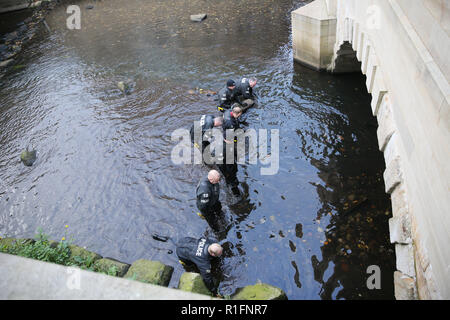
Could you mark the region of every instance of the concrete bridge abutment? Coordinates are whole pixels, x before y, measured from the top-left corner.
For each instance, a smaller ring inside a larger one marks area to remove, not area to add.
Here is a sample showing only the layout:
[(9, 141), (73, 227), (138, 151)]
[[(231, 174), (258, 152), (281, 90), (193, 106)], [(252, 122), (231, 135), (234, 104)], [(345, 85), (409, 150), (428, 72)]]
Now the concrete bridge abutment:
[(361, 71), (366, 77), (367, 90), (372, 96), (371, 109), (378, 122), (377, 136), (380, 150), (384, 153), (386, 168), (384, 173), (385, 189), (391, 197), (393, 217), (389, 220), (390, 238), (396, 249), (396, 269), (393, 277), (396, 299), (450, 299), (450, 252), (447, 248), (450, 238), (450, 218), (447, 212), (450, 205), (450, 173), (448, 161), (450, 157), (450, 87), (448, 82), (450, 75), (450, 61), (446, 56), (450, 50), (450, 4), (443, 0), (316, 0), (292, 12), (293, 50), (295, 60), (317, 70), (335, 73)]

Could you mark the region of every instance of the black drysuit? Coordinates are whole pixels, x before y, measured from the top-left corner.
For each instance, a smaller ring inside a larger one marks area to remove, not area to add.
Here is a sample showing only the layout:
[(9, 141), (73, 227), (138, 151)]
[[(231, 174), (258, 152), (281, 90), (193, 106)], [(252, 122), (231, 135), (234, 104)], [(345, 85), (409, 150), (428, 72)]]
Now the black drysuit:
[[(236, 151), (237, 153), (236, 143), (232, 146), (224, 142), (223, 147), (223, 164), (216, 164), (224, 176), (227, 184), (234, 188), (238, 186), (239, 182), (237, 178), (237, 174)], [(227, 139), (227, 130), (233, 130), (239, 129), (239, 121), (233, 116), (231, 111), (226, 110), (224, 113), (224, 118), (222, 126), (224, 139)], [(234, 148), (232, 161), (226, 158), (226, 149), (232, 147)], [(232, 141), (236, 142), (236, 141), (232, 134)]]
[(224, 110), (229, 109), (230, 109), (231, 105), (237, 102), (238, 102), (237, 97), (237, 92), (236, 88), (232, 90), (231, 90), (227, 87), (225, 87), (218, 92), (218, 96), (219, 102), (218, 110), (224, 112)]
[(202, 115), (200, 119), (200, 125), (201, 131), (200, 141), (195, 141), (194, 124), (192, 126), (190, 130), (191, 139), (192, 143), (196, 143), (200, 145), (200, 143), (199, 143), (201, 140), (202, 149), (202, 153), (204, 149), (210, 144), (211, 140), (211, 133), (210, 129), (214, 128), (214, 116), (210, 115)]
[(249, 83), (249, 79), (247, 78), (242, 78), (236, 86), (236, 94), (241, 100), (250, 99), (254, 99), (253, 90)]
[(228, 129), (230, 129), (234, 130), (239, 129), (239, 121), (232, 115), (232, 111), (228, 110), (224, 111), (223, 120), (222, 126), (224, 139), (226, 139), (226, 134)]
[(208, 176), (202, 178), (198, 184), (196, 191), (197, 205), (198, 208), (205, 217), (206, 218), (216, 213), (221, 210), (221, 204), (219, 200), (219, 194), (220, 190), (219, 183), (213, 184), (209, 181)]
[(206, 286), (213, 294), (217, 294), (217, 287), (215, 283), (211, 274), (211, 261), (214, 257), (211, 256), (208, 251), (208, 247), (213, 243), (214, 243), (211, 239), (205, 238), (196, 239), (191, 237), (185, 237), (180, 240), (177, 244), (176, 253), (180, 260), (185, 263), (194, 263), (199, 270), (204, 282)]

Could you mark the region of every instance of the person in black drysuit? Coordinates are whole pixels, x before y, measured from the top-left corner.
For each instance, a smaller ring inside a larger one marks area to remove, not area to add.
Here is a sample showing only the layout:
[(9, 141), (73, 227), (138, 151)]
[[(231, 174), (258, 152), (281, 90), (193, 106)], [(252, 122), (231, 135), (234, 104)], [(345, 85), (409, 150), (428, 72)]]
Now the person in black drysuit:
[(211, 142), (212, 138), (212, 134), (211, 129), (221, 126), (223, 122), (222, 118), (218, 117), (215, 117), (211, 115), (202, 115), (200, 119), (201, 136), (198, 138), (202, 139), (199, 141), (195, 141), (194, 123), (191, 127), (190, 134), (192, 142), (198, 149), (201, 141), (202, 148), (201, 150), (202, 154), (205, 149)]
[[(224, 118), (222, 126), (223, 130), (224, 141), (223, 148), (223, 164), (218, 163), (217, 165), (220, 170), (224, 176), (227, 184), (231, 186), (232, 190), (235, 195), (239, 195), (240, 193), (238, 186), (239, 182), (237, 178), (237, 147), (235, 138), (231, 141), (227, 140), (227, 130), (232, 130), (234, 131), (240, 127), (238, 118), (242, 115), (242, 108), (238, 104), (234, 104), (231, 111), (224, 111)], [(226, 153), (226, 149), (232, 147), (234, 148), (233, 155), (233, 162), (229, 158), (227, 162)], [(226, 163), (231, 162), (233, 163)]]
[(222, 112), (223, 112), (228, 109), (230, 109), (232, 104), (236, 102), (238, 102), (237, 97), (236, 84), (234, 80), (230, 79), (227, 82), (227, 86), (219, 91), (218, 94), (219, 103), (218, 110)]
[(222, 216), (222, 207), (219, 198), (220, 189), (219, 185), (220, 177), (220, 173), (215, 170), (210, 170), (207, 176), (202, 178), (199, 182), (197, 186), (196, 193), (196, 200), (197, 207), (200, 211), (199, 216), (205, 219), (211, 227), (211, 228), (215, 230), (219, 230), (219, 220), (218, 218)]
[(177, 244), (176, 253), (182, 264), (186, 265), (195, 264), (199, 270), (204, 282), (206, 286), (213, 294), (218, 295), (218, 286), (215, 282), (211, 274), (211, 260), (216, 257), (220, 257), (223, 251), (222, 247), (211, 239), (207, 238), (202, 238), (198, 239), (190, 237), (184, 237)]
[(236, 86), (236, 98), (241, 105), (242, 105), (244, 113), (249, 107), (253, 106), (256, 97), (253, 92), (253, 88), (256, 84), (258, 79), (254, 78), (242, 78)]

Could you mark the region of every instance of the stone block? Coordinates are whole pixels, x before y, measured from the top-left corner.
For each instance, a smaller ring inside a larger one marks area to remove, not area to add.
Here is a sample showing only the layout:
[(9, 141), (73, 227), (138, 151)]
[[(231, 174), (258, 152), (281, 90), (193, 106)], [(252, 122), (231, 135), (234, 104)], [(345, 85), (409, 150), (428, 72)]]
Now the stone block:
[(417, 283), (416, 284), (418, 294), (418, 298), (421, 300), (429, 300), (431, 299), (431, 295), (428, 288), (428, 284), (426, 280), (425, 273), (425, 271), (428, 266), (428, 264), (424, 267), (421, 262), (422, 260), (419, 256), (418, 251), (416, 246), (415, 254), (416, 274)]
[(331, 62), (333, 54), (333, 49), (330, 43), (334, 43), (336, 38), (336, 19), (328, 15), (326, 9), (325, 2), (321, 1), (314, 1), (309, 4), (302, 7), (292, 12), (292, 39), (294, 50), (294, 59), (299, 62), (312, 68), (318, 70), (325, 70)]
[(279, 288), (263, 283), (259, 283), (259, 284), (247, 286), (243, 288), (237, 290), (232, 296), (232, 300), (287, 300), (287, 297), (284, 291)]
[(71, 254), (70, 258), (76, 260), (80, 259), (84, 261), (85, 262), (87, 261), (93, 263), (97, 260), (102, 258), (102, 256), (98, 254), (85, 249), (76, 245), (69, 245), (70, 250)]
[(0, 238), (0, 251), (5, 252), (9, 251), (7, 250), (14, 246), (22, 246), (32, 244), (36, 241), (32, 239), (20, 238)]
[(387, 99), (382, 101), (382, 102), (377, 115), (377, 119), (379, 126), (377, 130), (377, 136), (379, 144), (379, 149), (383, 152), (388, 144), (389, 140), (395, 132), (395, 123), (391, 104), (389, 99)]
[(373, 115), (376, 116), (378, 115), (378, 112), (383, 100), (385, 94), (387, 94), (387, 89), (384, 82), (383, 78), (383, 74), (381, 70), (382, 69), (378, 70), (378, 71), (375, 76), (372, 93), (371, 107)]
[(212, 294), (208, 289), (204, 283), (204, 282), (200, 274), (196, 273), (188, 272), (184, 272), (180, 278), (178, 288), (179, 289), (184, 291), (196, 293), (208, 295), (212, 295)]
[(396, 299), (399, 300), (415, 300), (417, 299), (417, 295), (415, 285), (415, 280), (411, 277), (409, 277), (405, 275), (398, 271), (394, 271), (394, 294)]
[(163, 286), (168, 286), (174, 269), (173, 267), (165, 265), (158, 261), (153, 261), (141, 259), (134, 262), (128, 270), (124, 277), (127, 278), (152, 284)]
[(369, 41), (366, 36), (364, 42), (362, 46), (361, 61), (361, 70), (363, 74), (366, 74), (367, 73), (367, 69), (370, 56), (372, 53), (371, 46)]
[(0, 68), (3, 68), (8, 66), (9, 65), (14, 62), (14, 59), (7, 59), (9, 60), (0, 61)]
[(190, 20), (194, 22), (200, 22), (207, 18), (207, 14), (193, 14), (195, 15), (190, 15)]
[(116, 260), (111, 258), (101, 258), (103, 259), (98, 259), (94, 264), (94, 269), (96, 272), (100, 272), (105, 273), (111, 275), (111, 271), (115, 269), (115, 273), (114, 276), (123, 277), (129, 269), (130, 265)]
[(395, 246), (396, 258), (396, 262), (397, 270), (402, 272), (404, 274), (411, 277), (415, 277), (414, 254), (414, 249), (412, 244), (396, 244)]
[(411, 233), (411, 227), (409, 217), (408, 215), (404, 215), (397, 217), (393, 217), (389, 219), (389, 225), (390, 239), (391, 243), (408, 244), (412, 244)]
[(409, 211), (406, 192), (403, 185), (399, 185), (399, 186), (395, 188), (393, 192), (391, 193), (391, 197), (392, 213), (394, 217), (399, 217), (403, 215), (408, 214)]
[(385, 183), (385, 192), (391, 194), (394, 189), (394, 188), (402, 182), (402, 173), (400, 163), (400, 159), (401, 158), (397, 157), (391, 161), (387, 164), (386, 169), (383, 175)]
[(352, 38), (352, 42), (351, 40), (353, 50), (357, 51), (358, 47), (359, 32), (360, 28), (360, 24), (357, 22), (355, 22), (354, 25)]
[(361, 62), (362, 60), (362, 56), (364, 45), (365, 38), (365, 34), (364, 32), (360, 32), (359, 34), (358, 41), (357, 40), (358, 46), (356, 52), (357, 52), (356, 54), (357, 60)]

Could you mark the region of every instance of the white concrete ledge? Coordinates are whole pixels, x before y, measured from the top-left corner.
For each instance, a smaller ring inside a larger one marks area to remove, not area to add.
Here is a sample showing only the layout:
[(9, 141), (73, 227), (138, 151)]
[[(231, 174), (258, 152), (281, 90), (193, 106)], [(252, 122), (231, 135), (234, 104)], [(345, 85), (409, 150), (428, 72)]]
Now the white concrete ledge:
[(212, 297), (140, 282), (106, 275), (77, 268), (68, 267), (12, 255), (0, 253), (0, 299), (68, 300), (129, 300), (133, 299), (148, 300), (212, 300)]

